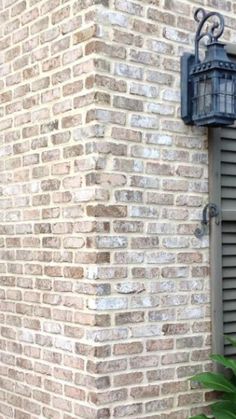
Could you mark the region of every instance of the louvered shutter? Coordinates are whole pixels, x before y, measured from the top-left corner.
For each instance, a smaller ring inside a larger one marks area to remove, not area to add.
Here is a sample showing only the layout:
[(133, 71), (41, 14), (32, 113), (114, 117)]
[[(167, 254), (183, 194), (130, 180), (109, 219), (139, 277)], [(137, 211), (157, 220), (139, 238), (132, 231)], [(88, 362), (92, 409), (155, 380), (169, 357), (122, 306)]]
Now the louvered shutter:
[(211, 166), (210, 164), (209, 180), (212, 176), (210, 193), (211, 201), (216, 202), (221, 209), (221, 223), (217, 226), (214, 219), (211, 222), (212, 230), (211, 245), (211, 275), (213, 295), (213, 343), (215, 342), (213, 349), (226, 355), (236, 354), (236, 348), (232, 347), (227, 340), (224, 340), (223, 335), (227, 335), (236, 339), (236, 128), (213, 129), (210, 136), (210, 146), (211, 152), (210, 156)]
[[(224, 334), (236, 338), (236, 129), (221, 129), (221, 197), (222, 219), (222, 277), (223, 299), (223, 330)], [(224, 347), (224, 353), (227, 355), (236, 354), (236, 348), (232, 347), (226, 340)]]

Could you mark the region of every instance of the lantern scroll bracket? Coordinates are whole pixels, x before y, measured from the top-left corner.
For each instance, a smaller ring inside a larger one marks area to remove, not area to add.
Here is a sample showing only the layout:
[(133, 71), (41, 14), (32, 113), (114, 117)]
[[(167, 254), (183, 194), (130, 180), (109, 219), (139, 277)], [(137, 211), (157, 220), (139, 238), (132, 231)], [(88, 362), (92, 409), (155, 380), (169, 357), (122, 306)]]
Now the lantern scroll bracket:
[[(197, 28), (195, 39), (195, 63), (196, 65), (199, 61), (199, 44), (201, 40), (205, 37), (209, 37), (209, 43), (217, 42), (219, 38), (220, 38), (224, 31), (224, 19), (222, 15), (220, 13), (216, 12), (212, 12), (206, 13), (205, 9), (199, 8), (194, 12), (194, 17), (195, 21), (199, 23), (198, 30)], [(210, 22), (211, 26), (208, 31), (202, 32), (202, 30), (207, 21), (213, 17), (216, 17), (217, 20)]]

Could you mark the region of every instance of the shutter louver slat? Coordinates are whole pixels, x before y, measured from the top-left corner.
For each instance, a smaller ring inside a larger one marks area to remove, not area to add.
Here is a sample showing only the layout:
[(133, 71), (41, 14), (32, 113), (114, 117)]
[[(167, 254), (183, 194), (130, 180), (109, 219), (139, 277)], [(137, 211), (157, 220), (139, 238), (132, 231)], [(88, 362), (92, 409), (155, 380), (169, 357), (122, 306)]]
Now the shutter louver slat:
[(227, 233), (227, 237), (228, 237), (234, 233), (236, 234), (236, 223), (235, 225), (231, 223), (232, 224), (227, 225), (229, 224), (223, 223), (222, 226), (222, 234)]
[[(236, 302), (235, 300), (227, 301), (224, 300), (223, 303), (224, 312), (233, 311), (235, 312), (235, 302)], [(224, 320), (224, 323), (225, 327), (227, 323), (226, 324)]]
[(223, 274), (224, 278), (223, 283), (223, 290), (234, 289), (236, 289), (236, 269), (235, 267), (234, 274), (234, 275), (231, 274), (233, 270), (234, 269), (229, 270), (229, 272), (226, 271), (225, 269), (226, 273), (225, 275), (223, 270)]
[[(225, 345), (225, 354), (226, 356), (230, 356), (235, 355), (235, 348), (229, 345)], [(231, 336), (230, 334), (230, 337), (235, 338), (235, 336)]]
[(236, 188), (236, 177), (228, 175), (223, 175), (221, 179), (221, 183), (222, 187), (232, 188)]
[(234, 267), (236, 267), (235, 265), (236, 265), (235, 259), (234, 255), (233, 257), (229, 256), (224, 256), (222, 259), (223, 268)]
[(221, 150), (224, 151), (236, 152), (236, 145), (235, 140), (224, 138), (222, 138), (221, 145)]
[(222, 252), (223, 256), (235, 256), (236, 254), (236, 245), (230, 244), (224, 244), (223, 246), (223, 250)]
[[(236, 299), (236, 290), (234, 289), (235, 290), (229, 289), (224, 289), (223, 293), (223, 297), (225, 302), (230, 301), (235, 301)], [(236, 319), (235, 320), (236, 322)]]
[(224, 233), (223, 231), (222, 239), (222, 243), (225, 244), (235, 244), (236, 246), (236, 236), (233, 234), (224, 234)]
[[(224, 208), (224, 201), (226, 201), (222, 199), (222, 220), (225, 221), (236, 221), (236, 207), (233, 211), (232, 209), (230, 210), (227, 209), (226, 211)], [(234, 229), (236, 226), (235, 224)]]
[[(222, 190), (222, 198), (225, 198), (229, 200), (234, 200), (236, 197), (236, 188), (229, 188), (223, 187)], [(231, 202), (231, 204), (234, 204), (234, 202)]]
[(235, 138), (235, 130), (234, 128), (230, 128), (226, 127), (228, 128), (222, 128), (221, 133), (221, 138), (223, 142), (226, 138), (227, 139), (231, 140)]
[(227, 322), (227, 324), (225, 326), (225, 333), (230, 334), (230, 333), (234, 333), (236, 326), (236, 322), (232, 322), (231, 324), (231, 322)]
[(229, 323), (235, 324), (236, 323), (235, 320), (235, 315), (234, 310), (233, 312), (229, 312), (225, 313), (225, 318), (226, 324)]
[(221, 159), (222, 163), (227, 163), (236, 164), (236, 153), (232, 151), (222, 151), (221, 155)]
[(221, 171), (222, 175), (224, 175), (233, 176), (235, 172), (236, 166), (235, 168), (235, 164), (223, 163), (221, 165)]
[(227, 200), (225, 197), (224, 202), (222, 202), (222, 209), (224, 220), (229, 220), (229, 216), (230, 217), (230, 221), (234, 219), (236, 216), (236, 200), (228, 199)]

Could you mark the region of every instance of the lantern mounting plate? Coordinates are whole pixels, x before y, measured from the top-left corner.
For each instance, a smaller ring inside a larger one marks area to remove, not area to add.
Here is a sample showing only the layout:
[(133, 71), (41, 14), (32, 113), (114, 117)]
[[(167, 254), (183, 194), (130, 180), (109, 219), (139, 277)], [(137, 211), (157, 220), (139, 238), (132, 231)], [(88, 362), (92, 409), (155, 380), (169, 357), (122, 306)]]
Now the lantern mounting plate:
[(188, 53), (184, 53), (182, 57), (181, 58), (181, 116), (186, 125), (192, 125), (194, 124), (192, 118), (192, 102), (191, 104), (193, 92), (192, 83), (190, 77), (189, 77), (192, 66), (193, 67), (195, 60), (195, 56), (192, 54)]

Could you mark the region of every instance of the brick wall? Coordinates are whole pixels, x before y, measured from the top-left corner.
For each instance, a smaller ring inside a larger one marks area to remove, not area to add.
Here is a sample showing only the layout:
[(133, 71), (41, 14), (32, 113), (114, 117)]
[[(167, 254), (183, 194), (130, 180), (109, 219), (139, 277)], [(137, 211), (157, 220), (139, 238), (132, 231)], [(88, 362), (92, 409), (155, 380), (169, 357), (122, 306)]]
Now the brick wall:
[(0, 419), (57, 419), (128, 418), (183, 419), (199, 411), (205, 400), (205, 394), (198, 389), (191, 389), (188, 377), (209, 367), (208, 356), (211, 350), (210, 333), (211, 327), (210, 308), (208, 238), (199, 241), (192, 236), (208, 198), (207, 132), (203, 129), (187, 127), (180, 120), (179, 81), (179, 57), (183, 51), (192, 51), (195, 26), (192, 13), (199, 4), (225, 12), (227, 26), (224, 38), (235, 41), (236, 6), (233, 1), (219, 0), (182, 1), (178, 0), (49, 0), (1, 0), (0, 5), (0, 169), (1, 173), (0, 200), (0, 321)]
[(97, 150), (104, 159), (103, 169), (91, 176), (91, 183), (105, 188), (110, 196), (96, 206), (95, 217), (109, 222), (109, 232), (96, 235), (96, 248), (110, 253), (110, 266), (97, 266), (97, 278), (103, 285), (102, 296), (97, 297), (91, 308), (107, 314), (107, 324), (94, 332), (94, 339), (104, 346), (102, 357), (96, 364), (96, 371), (102, 383), (92, 402), (107, 408), (107, 417), (125, 417), (165, 419), (184, 419), (197, 412), (204, 403), (204, 393), (198, 390), (191, 390), (188, 376), (206, 369), (210, 350), (210, 318), (208, 264), (208, 238), (199, 241), (192, 235), (200, 218), (203, 205), (208, 201), (207, 162), (207, 138), (205, 130), (186, 127), (180, 119), (179, 68), (180, 55), (183, 50), (192, 51), (195, 26), (192, 15), (197, 2), (172, 1), (130, 1), (116, 0), (110, 4), (110, 9), (99, 9), (97, 17), (98, 24), (103, 25), (102, 38), (94, 42), (102, 60), (95, 77), (96, 88), (103, 91), (106, 103), (97, 105), (95, 119), (107, 126), (104, 139), (98, 141)]
[(95, 32), (95, 15), (97, 6), (93, 1), (29, 0), (25, 1), (5, 0), (1, 4), (0, 20), (1, 24), (0, 55), (0, 184), (0, 247), (0, 290), (1, 302), (0, 309), (1, 329), (0, 348), (1, 352), (0, 377), (0, 417), (22, 419), (55, 418), (59, 419), (91, 418), (96, 416), (88, 400), (86, 390), (96, 386), (93, 372), (88, 369), (89, 358), (93, 358), (95, 349), (87, 345), (90, 327), (99, 324), (100, 317), (87, 307), (87, 296), (101, 291), (99, 287), (90, 281), (90, 271), (96, 263), (108, 260), (108, 253), (94, 249), (96, 227), (102, 233), (108, 226), (103, 222), (97, 223), (86, 205), (108, 197), (103, 187), (90, 185), (88, 181), (91, 172), (102, 165), (102, 160), (95, 151), (93, 138), (102, 135), (103, 127), (88, 121), (87, 115), (99, 98), (95, 94), (92, 78), (94, 67), (93, 51), (91, 41)]

